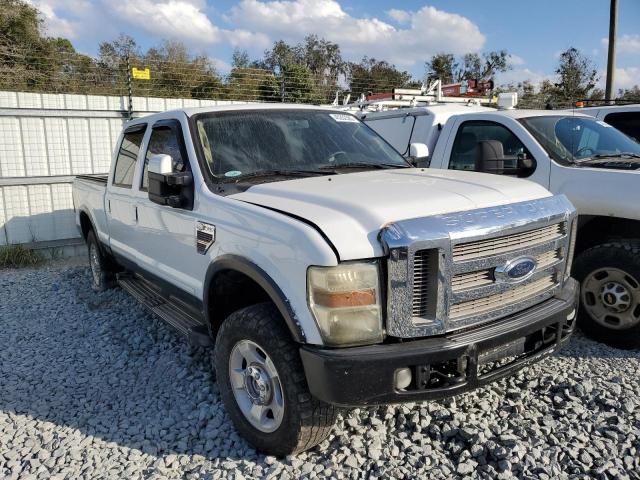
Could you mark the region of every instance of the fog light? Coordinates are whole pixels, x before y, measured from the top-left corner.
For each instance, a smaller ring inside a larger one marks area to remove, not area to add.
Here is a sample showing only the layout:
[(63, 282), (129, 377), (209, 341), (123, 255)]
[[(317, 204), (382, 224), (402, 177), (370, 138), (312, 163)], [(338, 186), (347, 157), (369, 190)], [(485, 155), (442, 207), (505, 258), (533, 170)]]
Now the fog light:
[(574, 308), (571, 313), (567, 315), (566, 319), (569, 321), (574, 319), (576, 315), (576, 311)]
[(395, 371), (395, 387), (399, 390), (403, 390), (407, 388), (410, 384), (412, 380), (412, 371), (408, 368), (402, 368)]

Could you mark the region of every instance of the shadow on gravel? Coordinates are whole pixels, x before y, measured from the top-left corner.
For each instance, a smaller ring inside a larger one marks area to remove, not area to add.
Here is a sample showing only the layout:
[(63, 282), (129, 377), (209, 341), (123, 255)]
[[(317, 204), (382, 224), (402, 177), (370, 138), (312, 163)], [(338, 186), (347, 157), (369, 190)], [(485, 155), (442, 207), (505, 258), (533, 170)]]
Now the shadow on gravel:
[[(8, 275), (0, 275), (0, 345), (0, 413), (26, 415), (35, 420), (78, 429), (87, 435), (153, 455), (183, 454), (203, 456), (207, 458), (244, 459), (256, 457), (256, 453), (235, 431), (225, 414), (210, 370), (208, 350), (192, 347), (161, 321), (149, 314), (120, 288), (97, 294), (90, 289), (86, 267), (56, 270), (15, 271)], [(45, 429), (53, 431), (54, 425), (40, 425)]]

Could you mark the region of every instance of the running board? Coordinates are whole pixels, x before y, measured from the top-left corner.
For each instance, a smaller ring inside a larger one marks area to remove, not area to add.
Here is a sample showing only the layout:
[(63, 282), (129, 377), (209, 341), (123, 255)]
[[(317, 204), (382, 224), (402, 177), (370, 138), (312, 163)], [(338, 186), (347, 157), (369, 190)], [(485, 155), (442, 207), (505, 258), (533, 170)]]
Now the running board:
[(191, 312), (176, 300), (164, 298), (161, 293), (148, 282), (140, 277), (126, 273), (117, 275), (117, 281), (120, 286), (154, 314), (175, 328), (179, 333), (187, 338), (192, 344), (202, 346), (211, 346), (212, 342), (206, 326)]

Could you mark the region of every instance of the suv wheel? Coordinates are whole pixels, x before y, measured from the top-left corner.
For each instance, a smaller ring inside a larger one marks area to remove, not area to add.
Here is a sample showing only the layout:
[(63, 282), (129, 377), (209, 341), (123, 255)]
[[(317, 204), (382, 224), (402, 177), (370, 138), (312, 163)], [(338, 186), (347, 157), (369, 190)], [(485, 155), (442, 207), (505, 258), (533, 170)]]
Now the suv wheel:
[(277, 456), (283, 456), (304, 451), (320, 443), (330, 434), (336, 419), (337, 408), (316, 399), (310, 394), (300, 359), (297, 345), (291, 338), (277, 309), (273, 304), (265, 303), (247, 307), (233, 313), (224, 321), (217, 335), (214, 356), (216, 375), (224, 405), (237, 430), (260, 451)]
[(86, 241), (88, 249), (89, 264), (91, 273), (91, 284), (93, 291), (100, 292), (112, 287), (114, 283), (114, 279), (113, 275), (97, 241), (93, 230), (89, 230)]
[(588, 336), (612, 346), (627, 349), (640, 348), (640, 243), (632, 242), (603, 244), (584, 251), (575, 260), (573, 274), (581, 284), (581, 292), (580, 313), (578, 321), (582, 329)]

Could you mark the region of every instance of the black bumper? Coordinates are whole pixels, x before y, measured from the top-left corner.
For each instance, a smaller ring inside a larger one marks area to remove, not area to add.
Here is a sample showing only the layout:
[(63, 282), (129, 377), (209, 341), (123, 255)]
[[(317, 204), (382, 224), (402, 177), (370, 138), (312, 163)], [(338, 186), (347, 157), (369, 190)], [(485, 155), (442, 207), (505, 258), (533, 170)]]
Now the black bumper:
[[(577, 282), (571, 279), (557, 296), (517, 314), (474, 329), (426, 339), (398, 343), (336, 349), (308, 346), (301, 347), (300, 352), (311, 394), (324, 401), (341, 406), (358, 406), (420, 401), (443, 398), (471, 390), (508, 375), (552, 353), (568, 340), (575, 326), (575, 315), (570, 319), (566, 319), (576, 309), (578, 294)], [(395, 386), (396, 370), (409, 367), (412, 374), (411, 385), (400, 391)]]

